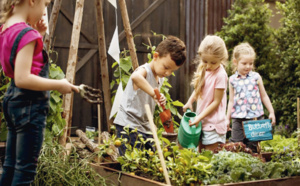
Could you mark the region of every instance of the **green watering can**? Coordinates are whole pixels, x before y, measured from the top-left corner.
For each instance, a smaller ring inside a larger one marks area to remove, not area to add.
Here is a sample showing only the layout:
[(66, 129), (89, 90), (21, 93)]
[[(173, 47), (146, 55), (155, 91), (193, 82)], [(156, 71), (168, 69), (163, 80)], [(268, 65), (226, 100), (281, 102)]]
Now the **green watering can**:
[(191, 126), (189, 126), (189, 120), (193, 121), (195, 119), (196, 115), (196, 113), (190, 111), (192, 110), (188, 109), (187, 110), (184, 114), (183, 118), (181, 119), (180, 126), (178, 133), (178, 140), (180, 145), (185, 148), (196, 148), (198, 145), (200, 137), (202, 127), (202, 123), (200, 121), (197, 128), (195, 125)]

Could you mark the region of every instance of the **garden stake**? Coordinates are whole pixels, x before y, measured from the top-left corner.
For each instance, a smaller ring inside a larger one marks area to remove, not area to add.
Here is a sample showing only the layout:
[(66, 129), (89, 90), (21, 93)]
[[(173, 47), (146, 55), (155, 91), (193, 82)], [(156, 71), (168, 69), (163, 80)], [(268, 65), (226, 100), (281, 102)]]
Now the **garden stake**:
[[(101, 112), (100, 107), (100, 103), (97, 104), (98, 118), (98, 147), (100, 145), (101, 139), (101, 119), (100, 110)], [(101, 163), (101, 159), (99, 156), (97, 160), (99, 164)], [(100, 101), (99, 97), (98, 100), (99, 101)]]
[(300, 133), (299, 129), (300, 131), (300, 100), (298, 96), (297, 98), (297, 132), (298, 142), (298, 146), (300, 146), (300, 136), (299, 131)]
[(156, 131), (155, 126), (153, 120), (153, 116), (151, 112), (150, 107), (147, 103), (145, 106), (145, 107), (147, 114), (147, 115), (150, 125), (151, 130), (153, 134), (154, 139), (158, 153), (161, 163), (163, 170), (164, 176), (167, 184), (170, 185), (172, 185), (171, 184), (168, 173), (166, 167), (165, 161), (164, 158), (160, 144)]
[[(82, 21), (84, 4), (84, 0), (76, 0), (76, 5), (75, 10), (74, 21), (73, 25), (72, 32), (70, 47), (66, 72), (66, 78), (70, 83), (74, 84), (75, 80), (75, 70), (77, 62), (77, 58), (79, 42), (81, 26)], [(63, 113), (66, 124), (63, 130), (63, 134), (60, 138), (59, 141), (64, 147), (66, 144), (66, 140), (68, 135), (70, 135), (71, 131), (72, 112), (73, 106), (73, 93), (68, 94), (64, 95), (63, 100), (63, 107), (64, 113)]]
[(54, 3), (51, 13), (49, 24), (49, 35), (47, 35), (45, 36), (45, 40), (44, 44), (45, 42), (46, 51), (48, 52), (50, 48), (52, 40), (53, 40), (53, 36), (56, 26), (57, 21), (59, 14), (59, 12), (61, 8), (62, 0), (55, 0)]
[[(164, 105), (159, 105), (163, 108), (163, 112), (160, 113), (160, 118), (162, 122), (166, 132), (169, 133), (174, 133), (173, 123), (172, 120), (171, 113), (170, 109), (166, 109)], [(156, 88), (155, 87), (154, 91), (157, 99), (160, 100), (161, 95), (160, 94), (159, 90)]]
[(133, 40), (133, 36), (130, 24), (128, 13), (127, 9), (126, 2), (125, 0), (120, 0), (118, 1), (120, 6), (121, 15), (123, 22), (124, 29), (126, 36), (127, 41), (130, 53), (130, 57), (131, 55), (133, 69), (135, 70), (139, 65), (136, 52), (135, 49), (134, 41)]
[(102, 84), (102, 88), (104, 100), (104, 107), (106, 115), (106, 126), (108, 130), (113, 124), (113, 122), (109, 117), (111, 112), (112, 106), (111, 101), (111, 97), (109, 77), (108, 65), (107, 60), (107, 56), (105, 34), (104, 22), (103, 13), (103, 0), (95, 0), (96, 14), (96, 20), (98, 39), (98, 44), (99, 56), (101, 75)]

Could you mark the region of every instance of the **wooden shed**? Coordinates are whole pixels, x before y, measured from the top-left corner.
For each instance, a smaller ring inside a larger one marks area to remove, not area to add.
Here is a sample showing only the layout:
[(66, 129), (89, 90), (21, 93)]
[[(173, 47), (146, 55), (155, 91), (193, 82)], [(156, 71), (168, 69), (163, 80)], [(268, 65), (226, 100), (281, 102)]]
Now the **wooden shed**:
[[(223, 18), (227, 16), (227, 12), (234, 0), (130, 0), (126, 0), (127, 8), (136, 47), (139, 64), (144, 64), (147, 60), (147, 54), (149, 51), (144, 44), (149, 44), (149, 39), (153, 45), (157, 45), (162, 39), (158, 36), (154, 36), (152, 32), (165, 35), (173, 35), (179, 37), (186, 43), (188, 55), (188, 59), (184, 65), (176, 72), (174, 77), (170, 77), (169, 81), (173, 87), (169, 92), (173, 100), (178, 100), (185, 103), (190, 95), (192, 90), (190, 81), (196, 65), (192, 65), (193, 58), (195, 57), (198, 46), (205, 35), (212, 34), (220, 30), (223, 24)], [(75, 84), (86, 84), (90, 86), (102, 89), (97, 34), (95, 2), (91, 0), (85, 0), (84, 5), (80, 40), (79, 44), (78, 59), (76, 70)], [(54, 34), (53, 49), (58, 55), (52, 55), (52, 57), (62, 69), (66, 72), (75, 8), (76, 0), (63, 0)], [(86, 126), (93, 126), (97, 127), (97, 106), (89, 104), (80, 98), (79, 95), (75, 95), (73, 105), (72, 130), (72, 134), (75, 134), (75, 129), (79, 128), (84, 130)], [(119, 32), (120, 48), (122, 50), (128, 48), (125, 36), (120, 10), (116, 10), (107, 0), (103, 0), (103, 11), (105, 32), (106, 48), (108, 48), (117, 23)], [(114, 79), (112, 65), (114, 61), (108, 54), (109, 80)], [(102, 119), (102, 123), (106, 123), (106, 115), (103, 103), (101, 106)], [(53, 5), (53, 2), (48, 8), (50, 16)], [(105, 124), (101, 130), (106, 130)]]

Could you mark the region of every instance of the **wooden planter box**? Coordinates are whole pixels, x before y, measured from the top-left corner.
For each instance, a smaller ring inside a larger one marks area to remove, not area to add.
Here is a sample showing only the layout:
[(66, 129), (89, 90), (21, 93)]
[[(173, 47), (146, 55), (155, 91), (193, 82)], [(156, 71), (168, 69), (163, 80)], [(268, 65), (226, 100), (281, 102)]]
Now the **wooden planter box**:
[(120, 169), (120, 164), (118, 163), (102, 163), (99, 165), (91, 163), (91, 167), (99, 174), (109, 180), (108, 183), (113, 183), (114, 185), (123, 186), (165, 186), (166, 184), (138, 176), (132, 175), (115, 169)]
[[(102, 163), (101, 165), (93, 164), (91, 164), (92, 168), (102, 176), (113, 182), (113, 183), (117, 185), (128, 186), (132, 186), (139, 185), (146, 186), (163, 185), (167, 185), (164, 183), (162, 183), (138, 176), (131, 175), (127, 173), (120, 171), (120, 167), (121, 168), (119, 163)], [(273, 186), (293, 186), (300, 185), (300, 176), (296, 176), (298, 177), (294, 177), (275, 179), (259, 180), (235, 183), (219, 184), (209, 185), (212, 186), (221, 186), (219, 185), (226, 186)]]
[[(261, 180), (251, 181), (235, 183), (222, 184), (222, 186), (224, 185), (225, 186), (260, 186), (296, 186), (300, 185), (300, 176), (298, 176), (296, 177), (283, 178), (277, 179), (273, 179)], [(218, 186), (221, 184), (217, 184), (215, 185), (210, 185), (213, 186)]]

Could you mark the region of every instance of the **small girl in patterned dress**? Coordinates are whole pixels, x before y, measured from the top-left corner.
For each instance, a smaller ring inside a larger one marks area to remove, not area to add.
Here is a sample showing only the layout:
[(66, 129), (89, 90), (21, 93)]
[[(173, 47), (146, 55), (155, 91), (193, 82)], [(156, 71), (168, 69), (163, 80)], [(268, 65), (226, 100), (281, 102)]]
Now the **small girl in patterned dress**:
[(229, 98), (227, 114), (226, 122), (229, 131), (230, 119), (232, 119), (232, 135), (230, 141), (233, 142), (243, 142), (256, 153), (257, 147), (257, 142), (250, 142), (246, 139), (244, 139), (243, 126), (242, 122), (248, 120), (259, 119), (257, 120), (263, 119), (264, 112), (262, 102), (267, 109), (269, 113), (269, 119), (271, 119), (273, 125), (275, 125), (276, 121), (273, 108), (270, 100), (265, 90), (261, 76), (256, 72), (252, 71), (254, 67), (254, 63), (256, 56), (254, 49), (247, 43), (243, 43), (238, 45), (234, 48), (232, 59), (234, 66), (235, 64), (236, 69), (234, 69), (235, 73), (229, 79)]

